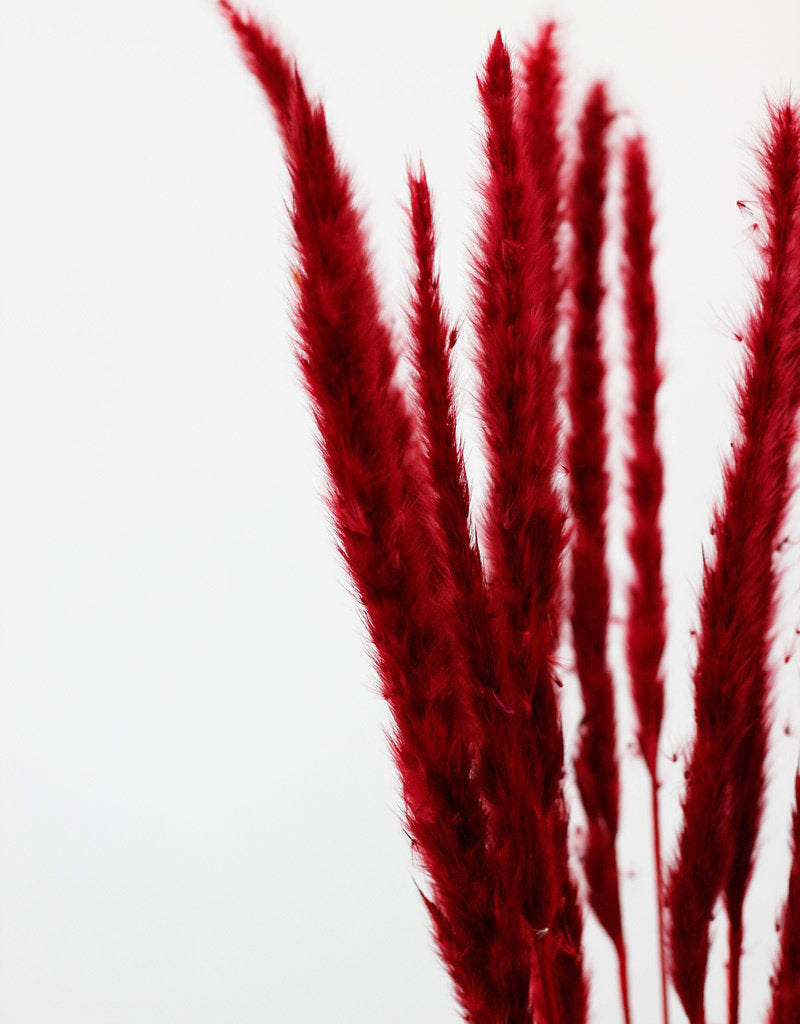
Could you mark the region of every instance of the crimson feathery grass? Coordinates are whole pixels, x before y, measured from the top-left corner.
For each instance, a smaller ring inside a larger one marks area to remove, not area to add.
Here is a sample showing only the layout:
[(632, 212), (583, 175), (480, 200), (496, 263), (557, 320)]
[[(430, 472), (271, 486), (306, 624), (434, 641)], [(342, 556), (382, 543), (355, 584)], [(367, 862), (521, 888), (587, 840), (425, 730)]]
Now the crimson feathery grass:
[(730, 924), (729, 1011), (731, 1021), (737, 1020), (742, 907), (752, 868), (753, 852), (761, 815), (770, 674), (767, 663), (769, 631), (772, 625), (776, 584), (772, 557), (789, 493), (789, 458), (794, 438), (800, 379), (800, 121), (796, 107), (786, 104), (770, 111), (769, 133), (762, 146), (763, 266), (755, 309), (744, 332), (746, 360), (739, 396), (739, 433), (724, 478), (724, 498), (713, 519), (716, 554), (706, 562), (701, 595), (697, 662), (694, 670), (696, 735), (690, 757), (677, 857), (667, 884), (673, 981), (691, 1024), (703, 1024), (710, 918), (716, 901), (723, 892)]
[[(562, 87), (562, 75), (556, 41), (556, 25), (550, 21), (542, 27), (533, 45), (526, 48), (523, 58), (522, 137), (528, 156), (533, 192), (536, 197), (539, 241), (543, 257), (535, 272), (543, 277), (544, 303), (544, 324), (541, 328), (549, 340), (543, 346), (542, 358), (552, 352), (553, 338), (557, 325), (558, 305), (563, 286), (559, 236), (563, 207), (563, 193), (562, 175), (564, 158), (560, 130)], [(554, 371), (548, 366), (548, 377), (552, 379)]]
[[(538, 752), (535, 783), (540, 803), (546, 808), (558, 797), (563, 769), (563, 747), (551, 660), (557, 636), (556, 604), (561, 592), (560, 574), (564, 537), (564, 513), (553, 482), (558, 441), (555, 400), (556, 378), (547, 313), (547, 286), (541, 268), (547, 266), (547, 255), (541, 243), (539, 211), (523, 149), (516, 114), (517, 98), (509, 54), (498, 32), (487, 59), (484, 77), (479, 83), (487, 129), (485, 144), (489, 175), (484, 187), (485, 206), (480, 244), (475, 256), (475, 291), (477, 350), (484, 439), (490, 466), (490, 492), (486, 517), (486, 537), (496, 617), (506, 632), (509, 686), (528, 689), (524, 696), (532, 702), (542, 749)], [(505, 703), (512, 704), (516, 693), (500, 694)]]
[[(415, 268), (410, 316), (411, 355), (413, 382), (420, 414), (422, 434), (435, 492), (436, 510), (444, 538), (454, 590), (459, 632), (471, 686), (464, 698), (473, 713), (478, 779), (499, 778), (506, 772), (506, 755), (491, 743), (496, 736), (505, 743), (507, 707), (499, 697), (505, 686), (498, 676), (497, 645), (489, 592), (471, 519), (469, 488), (457, 432), (456, 413), (451, 374), (450, 354), (456, 334), (445, 318), (435, 263), (435, 235), (431, 197), (423, 169), (417, 177), (409, 173), (410, 217)], [(506, 784), (506, 791), (513, 792), (513, 785)], [(482, 793), (487, 802), (492, 794)], [(495, 791), (491, 783), (483, 788)]]
[[(563, 740), (555, 689), (554, 658), (565, 516), (553, 483), (558, 442), (555, 402), (556, 378), (551, 349), (553, 313), (548, 299), (547, 250), (541, 235), (541, 208), (519, 129), (516, 85), (508, 52), (499, 32), (490, 50), (479, 87), (486, 123), (485, 151), (489, 170), (483, 189), (485, 201), (480, 240), (475, 257), (475, 306), (481, 405), (490, 479), (486, 515), (486, 533), (494, 622), (499, 634), (502, 688), (498, 699), (508, 710), (502, 733), (488, 741), (497, 749), (505, 749), (506, 770), (502, 779), (489, 774), (487, 798), (501, 816), (497, 827), (503, 871), (518, 879), (524, 917), (541, 938), (536, 947), (545, 993), (547, 1019), (579, 1021), (585, 1018), (585, 987), (580, 956), (581, 920), (575, 888), (568, 867), (566, 813), (562, 792)], [(550, 974), (557, 992), (550, 992)]]
[(604, 386), (605, 372), (601, 347), (600, 315), (604, 292), (600, 264), (605, 232), (604, 210), (608, 156), (607, 131), (612, 119), (603, 84), (591, 88), (579, 123), (579, 152), (569, 195), (568, 212), (573, 234), (569, 271), (572, 320), (568, 348), (568, 402), (571, 424), (568, 448), (569, 488), (571, 507), (571, 623), (576, 666), (584, 707), (575, 764), (576, 779), (587, 818), (587, 833), (582, 857), (591, 907), (615, 946), (619, 965), (620, 988), (625, 1020), (630, 1021), (627, 975), (627, 956), (621, 920), (620, 882), (616, 850), (619, 814), (619, 780), (617, 760), (614, 687), (607, 661), (607, 636), (609, 613), (609, 586), (606, 559), (605, 522), (609, 498)]
[[(424, 173), (410, 178), (412, 235), (414, 242), (415, 271), (411, 316), (412, 363), (425, 441), (437, 496), (437, 509), (447, 542), (463, 646), (472, 677), (471, 701), (476, 720), (477, 774), (490, 817), (489, 842), (496, 852), (501, 878), (513, 884), (516, 876), (506, 870), (504, 849), (515, 853), (510, 835), (516, 823), (511, 805), (521, 780), (508, 775), (519, 766), (526, 739), (526, 728), (508, 720), (509, 710), (497, 696), (503, 689), (488, 590), (470, 524), (468, 487), (456, 435), (454, 406), (449, 374), (449, 354), (452, 331), (444, 317), (434, 267), (434, 236), (431, 201)], [(532, 980), (532, 1004), (543, 1007), (549, 1021), (559, 1011), (557, 979), (549, 977), (554, 968), (549, 961), (540, 962), (541, 949), (536, 951), (537, 969)], [(546, 832), (527, 852), (537, 878), (548, 868), (551, 849)], [(526, 894), (505, 892), (511, 907), (519, 907)], [(530, 937), (547, 928), (527, 926)], [(566, 1000), (567, 1019), (574, 1019), (570, 1001)], [(570, 977), (562, 979), (566, 994)]]
[(656, 399), (662, 376), (656, 357), (658, 331), (656, 299), (652, 273), (654, 216), (648, 177), (648, 163), (644, 139), (638, 135), (625, 144), (623, 155), (623, 219), (622, 272), (627, 340), (626, 356), (632, 391), (632, 403), (628, 420), (630, 443), (628, 475), (631, 522), (627, 540), (634, 571), (629, 593), (626, 639), (626, 652), (638, 729), (638, 746), (650, 777), (654, 864), (656, 885), (663, 1020), (667, 1024), (669, 1018), (664, 939), (663, 881), (657, 756), (663, 716), (664, 686), (661, 665), (666, 639), (665, 603), (662, 573), (662, 542), (660, 512), (663, 493), (663, 465), (656, 434)]
[[(507, 777), (516, 760), (510, 753), (517, 750), (518, 743), (508, 744), (507, 707), (498, 696), (505, 689), (499, 673), (494, 624), (487, 585), (470, 520), (470, 498), (462, 454), (457, 437), (456, 416), (449, 357), (455, 335), (445, 318), (435, 266), (435, 237), (431, 199), (424, 170), (417, 176), (409, 175), (411, 223), (415, 269), (410, 316), (411, 357), (424, 441), (436, 495), (436, 508), (445, 541), (454, 586), (458, 633), (472, 686), (464, 699), (473, 714), (476, 755), (476, 774), (489, 815), (487, 842), (494, 869), (499, 875), (497, 897), (504, 900), (508, 912), (520, 918), (521, 897), (517, 875), (508, 871), (507, 852), (515, 854), (509, 833), (517, 822), (510, 819), (509, 810), (518, 780)], [(537, 874), (548, 870), (550, 849), (536, 831), (539, 819), (534, 812), (529, 861), (533, 860)], [(548, 1020), (552, 1019), (554, 994), (549, 973), (544, 980), (540, 970), (531, 981), (531, 1003), (549, 1005)], [(525, 932), (532, 957), (534, 929), (527, 925)], [(519, 731), (511, 726), (515, 741)]]
[[(795, 442), (800, 391), (797, 378), (800, 371), (800, 109), (788, 104), (773, 112), (772, 137), (765, 145), (765, 182), (761, 196), (768, 223), (774, 230), (774, 241), (765, 243), (764, 254), (766, 265), (785, 261), (762, 281), (759, 306), (746, 332), (757, 347), (774, 351), (774, 375), (750, 401), (765, 409), (753, 415), (746, 400), (741, 411), (744, 421), (762, 420), (766, 438), (760, 480), (766, 491), (765, 509), (760, 525), (765, 532), (771, 532), (773, 552), (778, 546), (778, 535), (790, 495), (790, 459)], [(749, 687), (738, 696), (743, 706), (741, 740), (731, 779), (729, 847), (732, 852), (723, 894), (730, 927), (729, 956), (729, 1022), (737, 1024), (739, 1016), (739, 973), (743, 939), (743, 907), (752, 872), (755, 847), (762, 815), (769, 722), (768, 717), (772, 680), (767, 661), (777, 582), (769, 551), (764, 561), (769, 573), (764, 585), (767, 594), (762, 612), (767, 622), (762, 627), (761, 669), (752, 673)], [(765, 410), (772, 398), (776, 408), (772, 416)], [(779, 238), (785, 226), (788, 238)]]
[[(592, 88), (580, 119), (575, 170), (565, 182), (561, 67), (552, 23), (522, 53), (519, 76), (498, 32), (477, 85), (484, 113), (486, 173), (473, 266), (472, 316), (489, 487), (484, 508), (473, 511), (459, 434), (450, 355), (456, 336), (440, 292), (431, 196), (424, 170), (408, 174), (413, 270), (408, 311), (410, 388), (401, 387), (395, 341), (386, 325), (350, 180), (333, 149), (321, 104), (309, 100), (294, 64), (269, 31), (222, 0), (219, 5), (274, 110), (289, 167), (296, 254), (298, 355), (327, 467), (329, 503), (341, 550), (362, 603), (384, 695), (393, 716), (392, 748), (403, 790), (407, 831), (429, 881), (426, 903), (440, 954), (468, 1024), (587, 1024), (582, 915), (589, 905), (617, 948), (624, 1017), (630, 1021), (616, 844), (620, 803), (614, 685), (607, 654), (610, 583), (605, 536), (609, 489), (600, 318), (610, 113), (603, 85)], [(662, 659), (666, 636), (660, 512), (664, 471), (656, 435), (657, 319), (652, 274), (653, 211), (643, 139), (623, 140), (621, 277), (632, 403), (628, 418), (631, 584), (625, 650), (637, 720), (638, 747), (650, 775), (662, 962), (661, 1010), (668, 1019), (664, 948), (669, 945), (671, 979), (692, 1024), (703, 1024), (710, 919), (721, 898), (731, 925), (728, 982), (729, 1024), (737, 1024), (744, 906), (761, 818), (772, 680), (767, 654), (777, 580), (771, 558), (790, 492), (789, 464), (800, 392), (800, 117), (788, 102), (769, 111), (769, 132), (762, 147), (763, 271), (745, 336), (747, 352), (739, 399), (739, 429), (712, 528), (717, 548), (704, 567), (695, 686), (696, 721), (676, 857), (662, 892), (657, 757), (664, 707)], [(571, 600), (571, 638), (584, 706), (574, 769), (587, 820), (583, 857), (587, 894), (580, 893), (571, 872), (556, 655), (567, 594)], [(795, 809), (792, 868), (769, 1024), (789, 1024), (799, 1013), (798, 813)], [(567, 335), (569, 436), (563, 427), (554, 341), (563, 327)], [(566, 511), (558, 486), (567, 461), (572, 575), (565, 588)], [(473, 522), (482, 521), (482, 549)]]
[(457, 427), (457, 415), (450, 357), (457, 336), (456, 329), (448, 323), (441, 298), (436, 261), (436, 242), (431, 195), (423, 168), (417, 176), (409, 171), (409, 212), (414, 262), (414, 274), (409, 318), (410, 348), (414, 387), (419, 411), (422, 436), (434, 489), (436, 510), (445, 544), (449, 568), (452, 578), (462, 647), (468, 668), (469, 688), (464, 699), (475, 715), (472, 730), (477, 735), (483, 732), (483, 720), (488, 711), (487, 702), (495, 703), (499, 685), (495, 679), (496, 661), (488, 596), (476, 536), (471, 520), (469, 487)]
[(223, 4), (249, 60), (271, 64), (259, 73), (282, 128), (293, 185), (293, 221), (299, 258), (297, 323), (301, 364), (313, 406), (330, 479), (329, 505), (338, 531), (341, 549), (363, 602), (386, 698), (395, 717), (394, 752), (403, 785), (408, 831), (431, 880), (432, 896), (426, 900), (443, 958), (453, 978), (467, 1019), (475, 1024), (521, 1024), (529, 1019), (530, 954), (518, 909), (497, 898), (487, 851), (485, 818), (472, 775), (472, 751), (456, 679), (463, 667), (452, 657), (453, 609), (438, 531), (434, 531), (414, 449), (413, 427), (394, 379), (395, 361), (389, 334), (383, 325), (363, 235), (348, 181), (332, 150), (321, 108), (308, 102), (296, 71), (289, 82), (281, 76), (288, 63), (273, 38)]
[(791, 843), (792, 856), (788, 890), (780, 922), (780, 941), (779, 956), (774, 976), (771, 980), (772, 990), (772, 1001), (767, 1024), (795, 1024), (800, 1018), (800, 774), (796, 774), (795, 780)]

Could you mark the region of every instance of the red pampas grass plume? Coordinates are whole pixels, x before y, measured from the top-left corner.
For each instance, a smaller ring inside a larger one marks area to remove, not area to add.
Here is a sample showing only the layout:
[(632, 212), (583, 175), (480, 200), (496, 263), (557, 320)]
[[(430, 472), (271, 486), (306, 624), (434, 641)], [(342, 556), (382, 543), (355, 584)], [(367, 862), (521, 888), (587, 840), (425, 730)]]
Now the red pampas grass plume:
[(619, 777), (617, 760), (614, 687), (607, 661), (607, 636), (609, 613), (609, 585), (606, 558), (605, 523), (609, 498), (604, 388), (605, 372), (601, 348), (600, 313), (604, 292), (600, 267), (605, 231), (604, 210), (608, 155), (607, 131), (612, 119), (603, 84), (591, 88), (578, 125), (579, 151), (568, 202), (568, 214), (573, 236), (568, 272), (571, 303), (571, 326), (568, 348), (568, 402), (571, 424), (568, 446), (569, 490), (571, 509), (571, 624), (576, 666), (584, 707), (575, 764), (576, 779), (587, 818), (587, 834), (582, 856), (591, 907), (613, 943), (619, 963), (620, 989), (625, 1021), (630, 1021), (627, 975), (627, 956), (621, 921), (620, 882), (616, 851), (619, 811)]
[[(485, 76), (479, 83), (487, 127), (486, 154), (490, 174), (484, 186), (485, 210), (475, 272), (476, 329), (484, 438), (490, 465), (490, 491), (486, 520), (488, 555), (496, 611), (514, 663), (508, 673), (510, 687), (527, 686), (539, 707), (537, 727), (542, 743), (536, 782), (542, 802), (548, 805), (557, 796), (563, 767), (563, 748), (550, 661), (558, 625), (553, 611), (560, 592), (560, 563), (564, 540), (564, 515), (553, 483), (558, 440), (555, 406), (556, 379), (547, 320), (547, 291), (541, 268), (548, 266), (547, 253), (541, 246), (539, 215), (517, 121), (517, 95), (508, 51), (498, 34), (487, 58)], [(510, 705), (514, 693), (499, 695)]]
[(484, 742), (506, 760), (504, 773), (484, 772), (487, 799), (496, 816), (494, 828), (503, 872), (517, 881), (523, 916), (539, 938), (535, 946), (543, 990), (544, 1012), (548, 1020), (585, 1020), (586, 996), (580, 953), (581, 916), (568, 864), (566, 811), (562, 796), (563, 740), (555, 692), (553, 662), (557, 632), (564, 514), (553, 483), (558, 434), (555, 413), (555, 373), (550, 346), (552, 322), (547, 287), (547, 251), (542, 240), (540, 207), (519, 130), (517, 91), (509, 54), (498, 32), (489, 53), (479, 86), (486, 122), (485, 148), (488, 167), (480, 241), (475, 261), (476, 328), (482, 414), (490, 472), (486, 529), (493, 612), (501, 661), (498, 703), (507, 714)]
[(627, 422), (631, 448), (628, 460), (629, 500), (632, 515), (628, 541), (633, 568), (626, 627), (626, 652), (637, 724), (638, 747), (650, 777), (663, 1019), (666, 1024), (669, 1018), (664, 938), (663, 881), (657, 755), (664, 708), (664, 686), (661, 665), (666, 639), (665, 603), (662, 573), (662, 543), (660, 513), (663, 490), (663, 465), (656, 434), (656, 399), (662, 376), (656, 357), (658, 330), (655, 289), (652, 275), (654, 215), (648, 177), (648, 164), (644, 140), (640, 135), (626, 142), (623, 155), (623, 225), (622, 272), (627, 340), (626, 359), (631, 380), (632, 404)]
[(780, 922), (780, 942), (778, 962), (772, 981), (772, 1001), (767, 1024), (793, 1024), (800, 1019), (800, 773), (795, 778), (791, 841), (792, 857), (788, 891)]
[(425, 898), (443, 960), (452, 977), (467, 1020), (479, 1024), (523, 1024), (529, 1017), (530, 951), (518, 909), (496, 895), (498, 877), (488, 860), (485, 817), (472, 773), (472, 743), (461, 701), (463, 667), (452, 642), (455, 620), (449, 575), (415, 446), (415, 430), (395, 380), (395, 359), (389, 334), (384, 326), (359, 217), (354, 207), (350, 184), (331, 147), (322, 108), (308, 101), (301, 82), (272, 36), (222, 3), (222, 7), (271, 102), (282, 131), (292, 183), (292, 217), (299, 260), (297, 326), (300, 341), (299, 356), (315, 414), (330, 481), (329, 502), (343, 553), (364, 607), (385, 695), (395, 719), (393, 748), (403, 786), (408, 831), (431, 881), (431, 898)]
[[(538, 242), (543, 257), (535, 272), (542, 278), (543, 306), (540, 317), (545, 339), (542, 343), (542, 358), (553, 358), (553, 338), (558, 322), (558, 306), (563, 288), (563, 270), (559, 244), (559, 236), (563, 215), (563, 148), (560, 132), (562, 88), (562, 75), (556, 40), (556, 25), (550, 21), (542, 27), (533, 45), (526, 48), (523, 57), (521, 112), (522, 139), (528, 158), (532, 193), (535, 198)], [(546, 380), (552, 380), (557, 371), (548, 364)], [(558, 463), (558, 449), (554, 447), (554, 463)]]
[(794, 439), (800, 376), (800, 115), (792, 104), (769, 110), (769, 130), (760, 152), (763, 181), (761, 194), (764, 216), (763, 268), (755, 307), (744, 333), (748, 351), (739, 397), (739, 433), (724, 478), (724, 497), (714, 517), (715, 555), (705, 565), (700, 607), (700, 629), (694, 678), (697, 731), (689, 762), (678, 853), (667, 883), (672, 977), (691, 1024), (703, 1024), (710, 923), (715, 901), (723, 893), (730, 924), (729, 1015), (732, 1022), (738, 1017), (738, 976), (742, 938), (741, 916), (761, 814), (769, 691), (767, 648), (773, 617), (776, 585), (772, 559), (789, 492), (789, 457)]
[(409, 209), (414, 267), (409, 318), (410, 350), (415, 392), (424, 447), (434, 490), (435, 509), (444, 541), (453, 590), (461, 642), (469, 681), (464, 701), (473, 711), (472, 729), (479, 747), (484, 719), (499, 689), (488, 594), (470, 510), (470, 496), (463, 455), (457, 432), (457, 414), (450, 358), (457, 330), (448, 323), (441, 298), (436, 260), (436, 243), (432, 201), (425, 171), (421, 167), (418, 174), (408, 174), (410, 200)]

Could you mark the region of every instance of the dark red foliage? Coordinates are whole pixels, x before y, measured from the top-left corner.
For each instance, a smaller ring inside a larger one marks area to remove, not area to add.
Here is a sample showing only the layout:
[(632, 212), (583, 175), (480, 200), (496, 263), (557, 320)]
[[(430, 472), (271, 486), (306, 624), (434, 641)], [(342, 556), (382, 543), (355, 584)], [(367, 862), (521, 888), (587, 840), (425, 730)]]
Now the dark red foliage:
[[(525, 730), (497, 696), (507, 688), (500, 677), (495, 628), (478, 549), (470, 527), (469, 492), (457, 436), (449, 360), (451, 330), (444, 315), (435, 268), (435, 240), (430, 195), (424, 173), (410, 179), (410, 208), (415, 267), (411, 309), (412, 362), (422, 424), (422, 431), (436, 495), (436, 510), (442, 527), (454, 589), (459, 635), (471, 685), (464, 698), (474, 714), (477, 778), (489, 814), (488, 847), (498, 879), (498, 899), (504, 899), (508, 914), (534, 917), (538, 922), (553, 920), (557, 892), (548, 906), (538, 890), (545, 888), (544, 879), (551, 874), (551, 845), (529, 785), (519, 808), (519, 788), (529, 764)], [(519, 858), (518, 839), (520, 833), (527, 836), (526, 856), (514, 871), (512, 858)], [(538, 976), (533, 979), (533, 1002), (544, 998)], [(532, 886), (524, 871), (531, 870), (537, 883)], [(536, 930), (528, 923), (526, 934), (531, 938)]]
[(600, 265), (605, 232), (604, 210), (608, 154), (606, 135), (612, 119), (603, 85), (597, 84), (589, 92), (579, 125), (579, 153), (569, 195), (568, 214), (573, 234), (569, 271), (572, 307), (568, 357), (568, 402), (571, 424), (568, 448), (569, 488), (571, 507), (571, 623), (576, 665), (584, 706), (575, 764), (576, 778), (588, 820), (583, 859), (590, 905), (616, 947), (621, 965), (621, 988), (626, 1020), (629, 1016), (616, 847), (619, 812), (619, 782), (617, 761), (614, 687), (607, 661), (607, 635), (609, 612), (609, 586), (606, 562), (605, 523), (608, 504), (607, 446), (604, 386), (605, 372), (601, 347), (600, 311), (604, 293)]
[[(560, 574), (564, 535), (564, 513), (554, 487), (554, 475), (559, 444), (555, 405), (557, 379), (551, 350), (552, 324), (547, 321), (546, 251), (542, 246), (539, 213), (516, 119), (516, 96), (509, 55), (498, 33), (479, 84), (487, 126), (486, 148), (489, 176), (484, 186), (485, 206), (480, 247), (475, 270), (476, 323), (485, 444), (490, 463), (490, 489), (486, 527), (493, 592), (497, 617), (506, 630), (509, 663), (508, 684), (536, 708), (536, 726), (541, 744), (537, 783), (543, 805), (550, 804), (559, 791), (564, 755), (551, 667), (558, 623), (553, 611), (561, 589)], [(499, 694), (505, 704), (514, 705), (516, 691)]]
[(465, 677), (469, 680), (465, 701), (474, 713), (473, 730), (479, 747), (486, 715), (499, 711), (495, 697), (498, 691), (496, 656), (488, 597), (478, 546), (471, 523), (469, 490), (462, 452), (457, 433), (457, 418), (450, 363), (454, 329), (447, 322), (441, 298), (435, 260), (435, 236), (431, 198), (424, 170), (418, 176), (409, 173), (410, 217), (415, 270), (410, 309), (410, 326), (413, 379), (420, 416), (423, 440), (435, 495), (434, 500), (452, 578), (459, 629), (459, 636), (468, 670)]
[(227, 0), (218, 0), (220, 10), (227, 20), (239, 39), (243, 58), (247, 67), (260, 83), (273, 109), (277, 125), (284, 141), (288, 145), (290, 141), (289, 137), (295, 73), (295, 67), (271, 33), (263, 29), (252, 16), (240, 14)]
[(662, 376), (656, 357), (658, 330), (655, 289), (652, 274), (654, 220), (644, 140), (639, 135), (626, 143), (623, 156), (623, 215), (622, 272), (627, 340), (627, 362), (631, 380), (632, 402), (628, 418), (630, 449), (628, 460), (629, 496), (631, 519), (628, 540), (633, 572), (630, 588), (626, 636), (626, 654), (638, 727), (638, 746), (650, 774), (654, 861), (657, 895), (662, 992), (662, 1013), (666, 1024), (669, 1015), (664, 950), (664, 921), (657, 754), (663, 716), (664, 688), (661, 665), (666, 639), (665, 605), (662, 574), (662, 542), (660, 514), (663, 491), (663, 465), (656, 434), (656, 399)]
[[(739, 398), (739, 435), (724, 476), (724, 498), (714, 517), (715, 556), (706, 562), (701, 599), (697, 665), (694, 674), (697, 732), (690, 758), (678, 855), (667, 885), (673, 982), (692, 1024), (704, 1020), (703, 998), (709, 946), (709, 926), (715, 901), (724, 891), (730, 919), (737, 922), (749, 878), (761, 811), (768, 690), (767, 647), (774, 609), (775, 581), (772, 558), (788, 495), (789, 456), (794, 439), (800, 375), (800, 123), (797, 109), (788, 104), (770, 111), (770, 129), (762, 148), (764, 235), (762, 271), (756, 305), (743, 335), (748, 348)], [(732, 949), (730, 986), (734, 989), (739, 950)]]
[(628, 338), (627, 357), (632, 383), (632, 406), (629, 418), (631, 449), (628, 466), (632, 522), (628, 539), (633, 566), (626, 639), (629, 670), (638, 725), (639, 748), (652, 777), (656, 777), (656, 759), (663, 714), (664, 692), (661, 664), (666, 638), (665, 607), (662, 574), (662, 547), (660, 513), (663, 490), (663, 464), (656, 436), (656, 398), (662, 375), (656, 359), (657, 325), (655, 293), (652, 276), (652, 232), (654, 221), (648, 179), (647, 159), (642, 137), (628, 141), (624, 155), (624, 200), (623, 279), (625, 287), (625, 312)]
[(455, 614), (446, 561), (414, 447), (412, 424), (394, 378), (395, 360), (390, 337), (382, 320), (363, 233), (348, 180), (331, 147), (321, 106), (309, 103), (297, 74), (287, 82), (282, 73), (289, 65), (272, 37), (254, 22), (236, 17), (231, 20), (245, 54), (257, 67), (282, 129), (292, 182), (292, 217), (299, 260), (297, 323), (300, 361), (315, 414), (330, 481), (329, 501), (343, 553), (365, 610), (385, 694), (395, 718), (393, 747), (404, 790), (408, 831), (431, 880), (432, 896), (426, 899), (443, 959), (452, 976), (467, 1019), (478, 1024), (524, 1024), (529, 1020), (530, 950), (519, 909), (497, 895), (497, 876), (487, 854), (485, 817), (472, 772), (472, 744), (460, 698), (463, 665), (454, 653)]
[[(569, 874), (566, 841), (566, 811), (562, 797), (563, 741), (554, 686), (554, 656), (557, 633), (564, 514), (553, 482), (559, 440), (555, 406), (556, 380), (552, 351), (552, 318), (548, 289), (547, 250), (542, 241), (540, 206), (522, 144), (517, 115), (517, 99), (509, 54), (498, 32), (479, 84), (486, 122), (486, 155), (490, 173), (484, 186), (485, 206), (475, 272), (475, 297), (482, 414), (490, 466), (490, 487), (486, 523), (494, 620), (498, 635), (500, 702), (508, 711), (504, 727), (486, 745), (505, 752), (506, 768), (501, 778), (493, 770), (484, 772), (487, 798), (499, 816), (494, 825), (504, 874), (518, 880), (524, 917), (543, 937), (539, 960), (546, 984), (552, 950), (556, 951), (553, 968), (565, 1018), (576, 1022), (585, 1018), (585, 992), (580, 953), (581, 920), (574, 885)], [(559, 1009), (548, 1006), (548, 1019), (558, 1017)]]
[(775, 973), (772, 979), (772, 1003), (767, 1024), (795, 1024), (800, 1018), (800, 773), (795, 777), (795, 791), (791, 841), (792, 857), (787, 896), (780, 923), (780, 950)]
[(550, 21), (542, 27), (534, 44), (525, 50), (521, 115), (522, 137), (528, 155), (533, 193), (535, 197), (540, 245), (544, 255), (536, 273), (542, 276), (544, 292), (544, 330), (550, 335), (549, 346), (556, 327), (557, 308), (563, 285), (563, 276), (559, 248), (559, 236), (563, 211), (562, 181), (563, 149), (560, 134), (562, 79), (559, 56), (555, 41), (556, 25)]

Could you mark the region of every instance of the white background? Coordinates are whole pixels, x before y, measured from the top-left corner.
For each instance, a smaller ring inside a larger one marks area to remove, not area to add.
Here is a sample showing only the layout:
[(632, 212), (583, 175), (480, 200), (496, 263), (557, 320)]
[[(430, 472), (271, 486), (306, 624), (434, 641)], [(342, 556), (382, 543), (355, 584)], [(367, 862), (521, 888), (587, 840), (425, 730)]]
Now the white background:
[[(320, 494), (325, 484), (291, 349), (287, 183), (272, 117), (211, 2), (39, 2), (0, 9), (0, 1020), (5, 1024), (437, 1022), (458, 1020), (448, 980), (436, 958), (417, 891), (384, 732), (386, 725), (357, 609), (338, 561)], [(674, 828), (682, 767), (671, 763), (689, 736), (691, 639), (700, 558), (729, 435), (731, 376), (754, 257), (751, 221), (735, 204), (753, 197), (751, 145), (763, 117), (763, 99), (800, 85), (800, 8), (794, 2), (554, 2), (546, 9), (519, 2), (276, 0), (258, 5), (297, 54), (311, 89), (324, 95), (333, 133), (365, 204), (388, 309), (401, 314), (408, 249), (403, 204), (406, 159), (424, 154), (439, 210), (444, 287), (454, 313), (467, 311), (466, 250), (473, 230), (480, 148), (475, 73), (497, 27), (517, 46), (550, 14), (562, 23), (572, 109), (593, 76), (607, 76), (621, 110), (618, 133), (640, 126), (651, 140), (657, 200), (663, 359), (668, 371), (662, 404), (668, 495), (664, 513), (670, 600), (669, 705), (662, 760), (668, 839)], [(789, 581), (774, 651), (779, 692), (771, 806), (749, 917), (742, 1020), (757, 1021), (765, 1000), (775, 909), (785, 884), (787, 819), (797, 739), (782, 732), (797, 711), (798, 663), (791, 646), (800, 612), (800, 577)], [(621, 849), (636, 1021), (658, 1022), (646, 792), (643, 769), (629, 753), (630, 715), (625, 697), (620, 710), (626, 791)], [(595, 978), (594, 1022), (619, 1020), (612, 961), (600, 930), (589, 920), (586, 942)], [(721, 952), (708, 989), (712, 1021), (722, 1020)], [(466, 424), (471, 471), (481, 487), (476, 437)], [(796, 524), (781, 566), (797, 564)], [(618, 410), (623, 380), (615, 372), (608, 391)], [(615, 574), (624, 577), (615, 512)], [(620, 340), (610, 315), (609, 353)]]

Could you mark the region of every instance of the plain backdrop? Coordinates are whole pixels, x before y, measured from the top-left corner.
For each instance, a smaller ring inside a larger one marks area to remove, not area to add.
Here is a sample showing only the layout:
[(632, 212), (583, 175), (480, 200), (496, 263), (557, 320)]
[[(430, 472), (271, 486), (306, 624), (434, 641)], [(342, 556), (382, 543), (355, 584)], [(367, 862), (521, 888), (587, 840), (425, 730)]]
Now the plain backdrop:
[[(339, 561), (322, 500), (324, 476), (293, 357), (287, 181), (272, 118), (212, 3), (186, 0), (6, 2), (0, 8), (0, 1020), (5, 1024), (309, 1024), (314, 1021), (452, 1024), (457, 1008), (430, 938), (385, 737), (387, 724), (358, 610)], [(752, 145), (764, 120), (764, 100), (800, 86), (800, 7), (792, 0), (644, 3), (631, 0), (461, 1), (259, 0), (257, 7), (295, 52), (311, 89), (324, 97), (334, 138), (357, 183), (387, 307), (401, 335), (408, 242), (403, 206), (406, 161), (423, 153), (437, 203), (445, 294), (455, 316), (468, 313), (467, 261), (481, 168), (476, 72), (498, 26), (517, 47), (550, 15), (560, 22), (573, 113), (592, 78), (607, 78), (619, 111), (617, 135), (641, 128), (650, 140), (657, 196), (662, 358), (667, 372), (660, 408), (668, 490), (664, 513), (671, 635), (667, 659), (669, 713), (662, 746), (666, 837), (672, 843), (691, 716), (692, 630), (701, 559), (731, 428), (731, 387), (756, 254), (758, 207), (737, 208), (754, 197)], [(775, 639), (776, 719), (770, 802), (748, 916), (742, 1020), (757, 1021), (767, 996), (775, 914), (785, 886), (790, 793), (797, 756), (798, 662), (793, 645), (800, 612), (797, 516), (779, 564), (787, 576)], [(631, 753), (631, 722), (624, 673), (618, 672), (625, 795), (620, 847), (637, 1024), (658, 1022), (649, 823), (644, 771)], [(602, 933), (590, 917), (586, 934), (596, 1024), (619, 1021), (613, 961)], [(469, 403), (469, 320), (459, 350), (470, 471), (480, 494), (481, 458)], [(612, 286), (608, 318), (609, 398), (618, 421), (624, 391)], [(611, 516), (616, 617), (624, 607), (623, 507)], [(712, 1022), (722, 1020), (720, 921), (709, 993)], [(574, 734), (576, 682), (566, 663), (565, 722)], [(615, 621), (610, 640), (618, 668), (619, 628)]]

